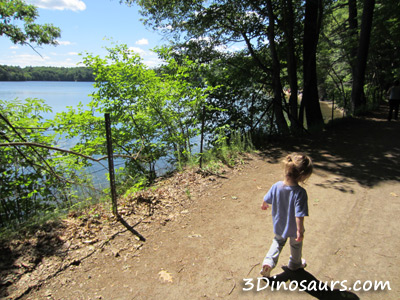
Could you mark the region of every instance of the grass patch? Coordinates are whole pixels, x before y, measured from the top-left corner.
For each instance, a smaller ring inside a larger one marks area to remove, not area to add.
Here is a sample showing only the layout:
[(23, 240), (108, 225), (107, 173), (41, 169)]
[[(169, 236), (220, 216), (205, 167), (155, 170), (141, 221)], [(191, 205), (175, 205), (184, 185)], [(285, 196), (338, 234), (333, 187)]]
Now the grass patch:
[(250, 134), (242, 134), (237, 131), (232, 131), (230, 135), (224, 135), (220, 133), (218, 135), (214, 147), (208, 150), (202, 154), (203, 164), (202, 168), (206, 171), (209, 171), (213, 173), (219, 173), (219, 170), (223, 168), (224, 166), (233, 167), (238, 164), (243, 164), (242, 158), (244, 153), (248, 153), (255, 152), (255, 148), (253, 144), (251, 139)]

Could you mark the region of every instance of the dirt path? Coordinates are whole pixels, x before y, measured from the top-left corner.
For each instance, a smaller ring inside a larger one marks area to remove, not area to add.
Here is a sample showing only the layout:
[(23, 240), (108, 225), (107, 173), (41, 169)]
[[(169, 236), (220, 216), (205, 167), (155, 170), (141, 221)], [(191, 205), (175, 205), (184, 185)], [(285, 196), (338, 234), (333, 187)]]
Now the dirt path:
[[(95, 252), (77, 265), (73, 265), (42, 284), (39, 290), (32, 290), (22, 299), (249, 299), (315, 299), (305, 292), (256, 290), (257, 280), (260, 264), (269, 246), (273, 236), (270, 212), (265, 212), (260, 209), (262, 198), (272, 184), (281, 179), (282, 171), (279, 160), (290, 151), (302, 151), (308, 153), (315, 161), (315, 172), (306, 186), (309, 197), (310, 216), (305, 220), (306, 230), (303, 253), (308, 263), (307, 271), (322, 281), (341, 281), (349, 287), (358, 280), (365, 282), (385, 281), (389, 281), (391, 291), (358, 291), (354, 293), (361, 299), (400, 299), (400, 285), (399, 258), (400, 240), (397, 236), (400, 223), (400, 122), (386, 122), (383, 115), (376, 114), (367, 118), (344, 122), (329, 132), (312, 140), (291, 141), (280, 146), (270, 146), (262, 154), (249, 156), (238, 169), (229, 171), (224, 178), (207, 177), (201, 188), (185, 190), (191, 200), (180, 208), (169, 221), (142, 232), (148, 241), (138, 246), (138, 241), (128, 232), (119, 234), (100, 250)], [(253, 278), (254, 287), (253, 291), (243, 291), (245, 278)], [(289, 247), (285, 247), (279, 263), (283, 265), (287, 263)], [(276, 268), (271, 275), (281, 273), (282, 269)], [(141, 224), (136, 227), (141, 232)]]

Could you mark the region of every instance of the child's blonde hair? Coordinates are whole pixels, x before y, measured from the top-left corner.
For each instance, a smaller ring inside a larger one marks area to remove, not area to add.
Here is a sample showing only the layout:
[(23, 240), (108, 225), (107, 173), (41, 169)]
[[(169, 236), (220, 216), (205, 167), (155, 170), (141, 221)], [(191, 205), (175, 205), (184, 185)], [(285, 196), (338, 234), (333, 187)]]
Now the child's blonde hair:
[(285, 176), (289, 177), (297, 182), (304, 183), (311, 175), (313, 171), (313, 165), (312, 161), (310, 157), (304, 154), (300, 153), (293, 153), (286, 156), (283, 162), (285, 167)]

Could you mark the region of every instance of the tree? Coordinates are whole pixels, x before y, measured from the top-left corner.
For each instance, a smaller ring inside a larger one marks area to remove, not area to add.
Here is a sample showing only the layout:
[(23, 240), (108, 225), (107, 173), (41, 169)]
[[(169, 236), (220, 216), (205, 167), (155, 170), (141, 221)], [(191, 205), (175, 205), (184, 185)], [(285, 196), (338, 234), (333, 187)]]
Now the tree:
[(361, 28), (359, 42), (357, 53), (357, 59), (353, 76), (352, 101), (352, 112), (356, 114), (361, 110), (365, 109), (366, 102), (364, 94), (365, 75), (367, 63), (371, 32), (374, 8), (375, 4), (375, 0), (365, 0), (362, 18)]
[[(303, 62), (304, 86), (302, 106), (304, 105), (307, 121), (308, 128), (315, 127), (323, 127), (323, 120), (319, 102), (317, 77), (316, 62), (317, 47), (321, 25), (323, 9), (322, 0), (306, 0), (305, 7), (305, 11), (303, 51)], [(300, 111), (300, 117), (302, 117), (303, 108)]]
[[(43, 44), (58, 45), (56, 40), (60, 35), (60, 29), (50, 24), (41, 25), (34, 23), (35, 19), (39, 16), (37, 9), (34, 5), (28, 5), (22, 0), (0, 0), (0, 18), (2, 21), (0, 24), (0, 36), (6, 36), (15, 44), (28, 45), (33, 48), (32, 44), (42, 45)], [(18, 25), (20, 20), (23, 24), (23, 27)]]
[[(0, 101), (0, 179), (2, 183), (0, 187), (0, 227), (20, 223), (33, 216), (43, 215), (48, 211), (74, 204), (76, 185), (90, 185), (90, 174), (85, 174), (85, 168), (91, 166), (92, 161), (98, 162), (107, 158), (105, 128), (102, 115), (110, 112), (112, 120), (114, 157), (123, 157), (125, 165), (116, 172), (121, 193), (143, 187), (156, 178), (155, 165), (163, 158), (164, 166), (167, 162), (178, 168), (193, 156), (193, 147), (199, 134), (201, 116), (206, 98), (212, 89), (208, 87), (200, 88), (192, 84), (188, 79), (190, 73), (197, 73), (199, 65), (187, 59), (182, 59), (179, 63), (173, 58), (169, 49), (161, 48), (157, 50), (165, 63), (157, 69), (150, 69), (142, 63), (141, 58), (125, 45), (108, 48), (108, 55), (104, 58), (88, 54), (84, 59), (85, 64), (93, 69), (96, 81), (93, 100), (87, 109), (81, 103), (76, 107), (57, 114), (53, 120), (43, 121), (41, 114), (51, 109), (42, 100), (28, 99), (23, 104), (19, 101)], [(56, 148), (57, 139), (61, 137), (67, 140), (75, 138), (73, 147), (68, 150)]]
[(349, 37), (349, 55), (350, 63), (352, 70), (352, 75), (355, 79), (356, 70), (357, 50), (358, 32), (357, 5), (357, 1), (355, 0), (349, 0), (348, 3), (348, 23), (349, 27), (347, 31), (348, 31)]
[[(265, 85), (263, 92), (274, 99), (272, 109), (269, 113), (274, 119), (274, 123), (280, 133), (288, 133), (288, 121), (290, 121), (292, 130), (297, 132), (299, 127), (297, 104), (297, 90), (298, 82), (297, 73), (301, 72), (302, 66), (296, 62), (301, 60), (298, 54), (302, 46), (300, 42), (303, 34), (307, 35), (312, 34), (310, 47), (306, 53), (307, 64), (312, 70), (307, 69), (307, 99), (304, 106), (307, 114), (307, 121), (309, 126), (322, 124), (322, 115), (317, 106), (319, 105), (316, 87), (316, 80), (311, 77), (315, 63), (316, 47), (318, 40), (319, 27), (314, 30), (301, 30), (304, 19), (304, 1), (293, 2), (288, 0), (274, 1), (267, 0), (261, 1), (250, 0), (244, 1), (214, 1), (208, 2), (192, 0), (169, 1), (125, 0), (129, 4), (136, 2), (141, 6), (143, 14), (146, 18), (145, 23), (156, 28), (171, 29), (170, 33), (174, 40), (177, 49), (186, 49), (193, 46), (196, 41), (199, 49), (207, 41), (207, 49), (219, 50), (221, 60), (224, 51), (229, 53), (228, 59), (236, 55), (250, 57), (259, 71), (254, 73), (249, 79), (249, 87), (255, 86), (254, 82), (260, 82), (264, 81)], [(283, 85), (287, 83), (294, 89), (288, 104), (283, 96)], [(237, 52), (222, 50), (233, 44), (245, 45), (245, 49)], [(192, 60), (198, 59), (202, 60), (206, 51), (190, 51)], [(315, 22), (320, 22), (323, 8), (319, 0)], [(312, 19), (306, 16), (306, 23), (311, 24)], [(316, 90), (308, 89), (314, 85)], [(284, 73), (288, 70), (289, 76)], [(253, 101), (251, 97), (247, 101)], [(311, 95), (308, 90), (312, 91)]]
[(72, 183), (76, 178), (76, 169), (66, 168), (66, 164), (60, 161), (60, 157), (48, 149), (29, 146), (24, 148), (12, 144), (16, 142), (49, 145), (54, 144), (55, 134), (41, 134), (41, 131), (50, 125), (42, 119), (41, 113), (51, 111), (50, 107), (42, 100), (34, 99), (25, 99), (27, 100), (0, 101), (0, 142), (11, 145), (0, 147), (0, 191), (0, 227), (14, 226), (25, 221), (31, 217), (41, 215), (48, 211), (57, 208), (63, 208), (73, 197)]
[[(396, 1), (376, 1), (374, 12), (372, 28), (374, 34), (371, 35), (366, 76), (366, 83), (372, 82), (376, 88), (378, 93), (384, 94), (395, 79), (399, 78), (400, 70), (400, 32), (398, 29), (400, 25), (400, 2)], [(376, 95), (378, 99), (382, 97)]]
[(0, 65), (0, 80), (5, 81), (95, 81), (91, 69), (84, 67), (74, 67), (70, 68), (58, 67), (26, 67), (22, 68), (17, 66)]
[[(253, 5), (257, 10), (258, 13), (269, 20), (269, 25), (267, 28), (267, 35), (272, 62), (271, 70), (272, 80), (272, 86), (274, 97), (273, 106), (273, 110), (276, 120), (278, 126), (283, 134), (289, 134), (288, 129), (287, 122), (284, 117), (282, 108), (283, 104), (282, 93), (282, 85), (280, 76), (281, 70), (281, 66), (275, 41), (276, 36), (275, 31), (275, 27), (276, 19), (273, 6), (271, 0), (267, 0), (266, 4), (264, 9), (256, 3), (253, 3)], [(249, 48), (251, 48), (250, 42), (245, 34), (244, 37)]]
[[(322, 34), (322, 42), (319, 46), (318, 60), (320, 78), (327, 74), (326, 79), (323, 85), (328, 90), (331, 97), (335, 95), (335, 102), (345, 108), (346, 112), (354, 114), (377, 107), (382, 101), (389, 87), (398, 76), (400, 68), (400, 41), (398, 29), (400, 25), (400, 3), (396, 1), (388, 1), (376, 0), (374, 7), (370, 1), (338, 0), (327, 11)], [(366, 45), (369, 30), (370, 42)], [(363, 41), (360, 40), (363, 34)]]
[[(209, 92), (209, 88), (200, 89), (194, 86), (187, 80), (191, 71), (196, 69), (196, 64), (186, 58), (179, 64), (172, 57), (167, 49), (158, 49), (158, 53), (163, 57), (166, 63), (156, 70), (150, 69), (142, 62), (140, 56), (129, 50), (126, 45), (117, 45), (113, 48), (107, 48), (109, 54), (103, 58), (88, 53), (84, 59), (84, 63), (94, 71), (96, 90), (93, 94), (89, 109), (79, 107), (57, 115), (55, 122), (60, 129), (60, 134), (66, 134), (67, 138), (79, 137), (80, 141), (74, 146), (73, 150), (88, 155), (106, 155), (105, 138), (104, 128), (98, 122), (98, 114), (110, 113), (114, 124), (113, 131), (113, 138), (115, 142), (115, 151), (126, 158), (125, 163), (125, 168), (121, 177), (131, 181), (133, 186), (139, 182), (146, 183), (155, 179), (156, 173), (155, 167), (160, 158), (170, 159), (170, 163), (180, 166), (190, 158), (192, 154), (193, 138), (198, 135), (201, 108), (205, 98)], [(83, 126), (77, 127), (77, 123)]]

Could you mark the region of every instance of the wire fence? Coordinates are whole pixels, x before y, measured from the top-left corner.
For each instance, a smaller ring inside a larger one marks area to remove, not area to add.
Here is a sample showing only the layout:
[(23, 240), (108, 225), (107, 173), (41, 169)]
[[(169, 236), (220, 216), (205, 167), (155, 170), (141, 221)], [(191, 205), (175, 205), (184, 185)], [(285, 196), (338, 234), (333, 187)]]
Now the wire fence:
[[(79, 137), (68, 140), (60, 134), (51, 141), (51, 145), (37, 143), (37, 135), (49, 136), (56, 131), (52, 128), (45, 128), (23, 127), (14, 126), (4, 114), (0, 112), (0, 149), (1, 153), (0, 174), (1, 183), (0, 190), (0, 228), (22, 223), (32, 218), (48, 213), (52, 210), (68, 209), (79, 203), (97, 201), (100, 197), (109, 196), (110, 190), (109, 178), (110, 170), (107, 163), (101, 162), (99, 155), (84, 158), (90, 158), (83, 169), (77, 170), (72, 170), (60, 160), (53, 162), (63, 154), (74, 157), (83, 156), (71, 150), (79, 141)], [(124, 159), (119, 158), (114, 166), (118, 168), (125, 165)], [(107, 161), (108, 156), (102, 158)]]

